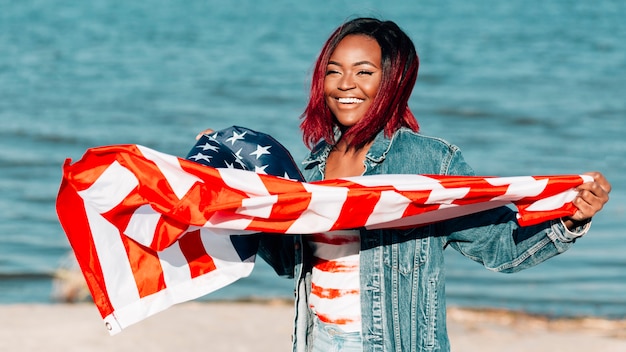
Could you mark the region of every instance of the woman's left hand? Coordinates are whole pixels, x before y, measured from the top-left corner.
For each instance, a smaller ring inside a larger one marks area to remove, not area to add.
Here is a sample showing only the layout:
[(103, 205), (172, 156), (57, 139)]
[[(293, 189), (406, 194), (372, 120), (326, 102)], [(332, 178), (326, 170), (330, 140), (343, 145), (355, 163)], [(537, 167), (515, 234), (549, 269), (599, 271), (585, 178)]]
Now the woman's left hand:
[(602, 209), (609, 199), (609, 194), (611, 190), (611, 185), (601, 172), (590, 172), (585, 174), (593, 177), (593, 181), (584, 183), (577, 188), (579, 192), (578, 196), (573, 201), (573, 203), (578, 209), (573, 216), (563, 219), (566, 226), (571, 229), (582, 223), (587, 221)]
[(201, 132), (196, 136), (196, 140), (199, 140), (202, 136), (206, 134), (210, 134), (214, 132), (214, 130), (209, 128), (210, 129), (207, 129)]

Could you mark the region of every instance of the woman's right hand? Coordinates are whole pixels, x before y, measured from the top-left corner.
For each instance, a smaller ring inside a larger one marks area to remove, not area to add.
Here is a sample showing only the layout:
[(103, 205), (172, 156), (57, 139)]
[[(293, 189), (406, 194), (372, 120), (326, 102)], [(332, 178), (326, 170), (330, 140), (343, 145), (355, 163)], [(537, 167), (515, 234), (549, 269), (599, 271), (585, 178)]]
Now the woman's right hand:
[(196, 136), (196, 140), (199, 140), (203, 135), (212, 133), (215, 131), (211, 129), (207, 129), (201, 132)]

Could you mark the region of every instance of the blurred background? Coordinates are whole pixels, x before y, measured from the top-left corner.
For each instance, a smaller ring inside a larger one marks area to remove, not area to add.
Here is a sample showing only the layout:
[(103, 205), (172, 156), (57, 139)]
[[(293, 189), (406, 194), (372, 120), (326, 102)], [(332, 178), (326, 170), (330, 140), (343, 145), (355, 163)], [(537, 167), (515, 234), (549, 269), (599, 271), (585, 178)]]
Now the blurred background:
[[(612, 200), (594, 220), (592, 230), (569, 252), (538, 267), (513, 275), (495, 274), (449, 250), (447, 268), (449, 305), (505, 308), (556, 316), (626, 317), (626, 168), (624, 160), (626, 149), (626, 3), (620, 0), (577, 1), (559, 0), (496, 1), (424, 0), (407, 2), (359, 1), (316, 1), (292, 2), (283, 0), (187, 1), (148, 0), (132, 2), (116, 0), (69, 1), (53, 0), (0, 1), (0, 304), (53, 302), (55, 271), (71, 264), (70, 247), (57, 219), (54, 205), (61, 178), (61, 166), (66, 158), (78, 159), (89, 147), (125, 143), (140, 144), (167, 153), (185, 157), (199, 130), (240, 125), (273, 135), (300, 161), (308, 153), (300, 139), (299, 117), (306, 105), (310, 75), (314, 60), (326, 38), (341, 22), (360, 15), (394, 20), (413, 38), (421, 60), (420, 73), (410, 104), (425, 134), (441, 137), (459, 146), (477, 174), (502, 176), (579, 173), (600, 169), (613, 184)], [(292, 281), (276, 277), (265, 264), (260, 262), (251, 277), (201, 299), (291, 298)]]

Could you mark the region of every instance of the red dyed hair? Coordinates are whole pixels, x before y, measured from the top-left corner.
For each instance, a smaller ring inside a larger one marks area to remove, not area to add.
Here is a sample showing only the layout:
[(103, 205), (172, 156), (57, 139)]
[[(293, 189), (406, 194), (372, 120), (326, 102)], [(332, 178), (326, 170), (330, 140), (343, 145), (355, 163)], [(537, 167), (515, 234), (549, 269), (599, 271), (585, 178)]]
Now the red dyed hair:
[(419, 61), (413, 42), (394, 22), (368, 18), (358, 18), (348, 22), (337, 28), (324, 45), (316, 62), (312, 78), (310, 97), (309, 102), (302, 116), (301, 128), (305, 145), (311, 149), (322, 139), (332, 144), (336, 143), (334, 129), (338, 124), (325, 102), (324, 91), (324, 81), (329, 60), (340, 41), (349, 35), (364, 35), (376, 40), (381, 49), (382, 78), (378, 93), (366, 115), (356, 124), (343, 132), (343, 137), (350, 141), (348, 148), (360, 149), (371, 142), (382, 129), (389, 138), (400, 127), (407, 127), (415, 131), (420, 130), (417, 121), (407, 105), (417, 77)]

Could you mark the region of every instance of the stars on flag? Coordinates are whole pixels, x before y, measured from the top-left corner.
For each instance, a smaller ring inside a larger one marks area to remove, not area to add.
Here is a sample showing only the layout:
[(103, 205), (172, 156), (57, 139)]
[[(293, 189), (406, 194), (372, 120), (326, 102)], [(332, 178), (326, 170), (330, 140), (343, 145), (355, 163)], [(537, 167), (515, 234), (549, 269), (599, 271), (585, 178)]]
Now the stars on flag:
[(219, 148), (217, 145), (213, 145), (207, 142), (203, 145), (198, 145), (194, 148), (202, 148), (203, 151), (207, 151), (208, 150), (217, 152), (218, 150), (219, 152)]
[(262, 146), (257, 144), (256, 150), (249, 154), (251, 155), (255, 155), (257, 160), (258, 160), (260, 156), (267, 154), (272, 154), (268, 151), (271, 146)]
[(231, 142), (231, 146), (234, 145), (235, 142), (239, 140), (244, 140), (244, 137), (247, 133), (247, 131), (245, 131), (241, 134), (239, 134), (235, 131), (233, 131), (233, 135), (225, 140), (227, 141), (225, 142)]
[(187, 157), (189, 158), (187, 159), (191, 159), (197, 162), (200, 160), (207, 161), (205, 162), (210, 163), (212, 157), (209, 155), (203, 154), (199, 152), (195, 155)]
[(244, 128), (233, 126), (226, 129), (202, 136), (186, 158), (213, 167), (250, 170), (262, 174), (271, 174), (291, 180), (303, 180), (297, 168), (289, 167), (287, 171), (283, 169), (288, 161), (293, 166), (293, 160), (286, 150), (272, 138), (267, 135)]

